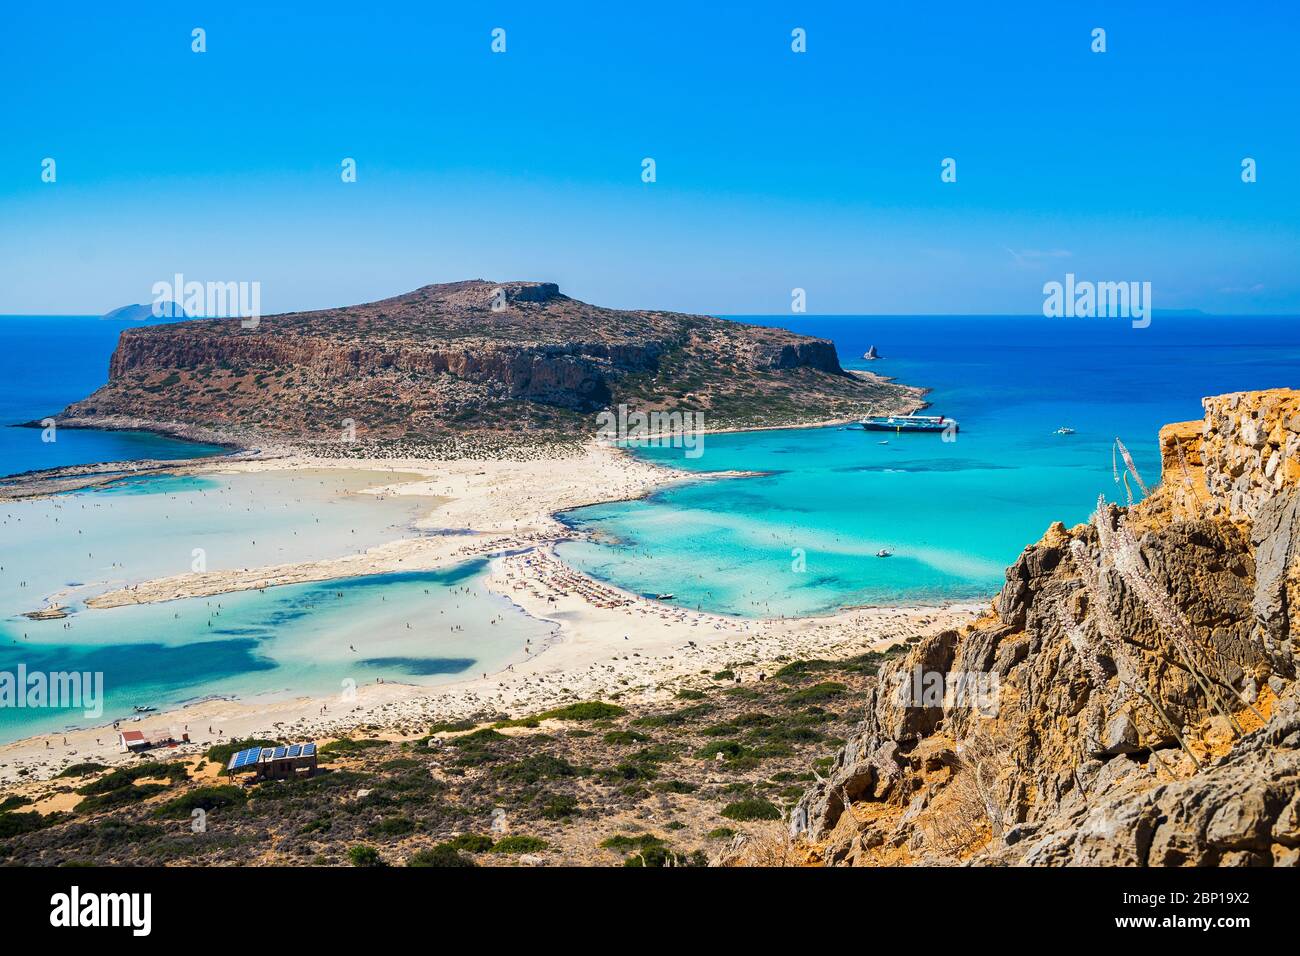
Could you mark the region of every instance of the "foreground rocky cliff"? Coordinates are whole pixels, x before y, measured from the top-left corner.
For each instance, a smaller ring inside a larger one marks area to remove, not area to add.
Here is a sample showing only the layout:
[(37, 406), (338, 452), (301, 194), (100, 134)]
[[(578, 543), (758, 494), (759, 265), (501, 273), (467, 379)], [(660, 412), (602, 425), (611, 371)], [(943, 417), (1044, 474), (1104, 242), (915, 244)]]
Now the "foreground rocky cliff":
[(698, 412), (708, 428), (783, 424), (917, 408), (921, 392), (877, 376), (843, 371), (830, 341), (703, 316), (600, 308), (568, 298), (552, 283), (520, 282), (494, 283), (478, 280), (427, 286), (405, 295), (361, 306), (264, 317), (251, 329), (238, 319), (196, 320), (127, 330), (113, 355), (108, 385), (63, 412), (63, 425), (142, 426), (186, 436), (329, 446), (417, 441), (464, 433), (592, 435), (599, 411), (625, 404), (630, 411)]
[[(803, 859), (831, 864), (1224, 865), (1296, 865), (1300, 857), (1300, 701), (1297, 696), (1294, 626), (1300, 613), (1300, 391), (1276, 390), (1207, 398), (1205, 420), (1162, 429), (1163, 482), (1140, 503), (1122, 508), (1100, 502), (1093, 522), (1068, 529), (1057, 523), (1011, 567), (990, 614), (963, 632), (947, 631), (915, 644), (907, 655), (885, 665), (865, 694), (866, 716), (830, 768), (790, 814), (790, 832)], [(1143, 481), (1116, 456), (1116, 480), (1140, 496)], [(753, 863), (758, 849), (740, 843), (725, 860)]]

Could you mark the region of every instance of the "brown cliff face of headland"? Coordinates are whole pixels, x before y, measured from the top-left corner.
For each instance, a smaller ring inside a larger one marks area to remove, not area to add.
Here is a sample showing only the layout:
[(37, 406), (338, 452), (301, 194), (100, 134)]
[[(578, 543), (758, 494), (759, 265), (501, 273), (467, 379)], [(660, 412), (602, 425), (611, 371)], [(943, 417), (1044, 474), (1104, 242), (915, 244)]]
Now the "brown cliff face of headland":
[(707, 428), (792, 424), (919, 407), (921, 392), (872, 375), (843, 371), (832, 342), (706, 316), (606, 309), (568, 298), (552, 283), (474, 281), (426, 286), (406, 295), (358, 306), (263, 317), (255, 328), (243, 328), (239, 319), (206, 319), (143, 327), (124, 332), (111, 361), (108, 385), (64, 411), (65, 424), (121, 426), (132, 423), (167, 431), (316, 445), (335, 443), (349, 420), (360, 442), (423, 439), (451, 433), (528, 431), (576, 436), (594, 433), (596, 412), (625, 403), (630, 411), (699, 411)]

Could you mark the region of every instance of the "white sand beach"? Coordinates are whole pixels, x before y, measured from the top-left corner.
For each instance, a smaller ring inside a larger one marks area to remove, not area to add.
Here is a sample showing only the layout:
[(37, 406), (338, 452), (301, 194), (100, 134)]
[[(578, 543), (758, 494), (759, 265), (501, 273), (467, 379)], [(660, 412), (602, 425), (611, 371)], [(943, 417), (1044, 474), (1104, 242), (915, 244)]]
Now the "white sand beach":
[[(676, 481), (725, 480), (735, 474), (689, 476), (641, 461), (619, 450), (593, 443), (577, 456), (520, 461), (491, 459), (344, 461), (293, 456), (222, 464), (211, 473), (323, 468), (393, 472), (396, 481), (367, 488), (369, 495), (422, 495), (432, 507), (416, 528), (456, 532), (405, 538), (345, 557), (269, 567), (191, 573), (132, 584), (91, 598), (87, 615), (101, 608), (396, 571), (435, 570), (478, 556), (493, 555), (489, 589), (506, 596), (529, 615), (555, 625), (550, 637), (510, 661), (504, 670), (431, 688), (389, 680), (358, 686), (354, 699), (331, 697), (208, 699), (178, 709), (121, 722), (122, 729), (189, 734), (190, 743), (161, 755), (199, 753), (212, 744), (249, 736), (322, 740), (361, 727), (377, 735), (423, 735), (430, 722), (482, 715), (522, 716), (560, 703), (592, 699), (659, 699), (728, 668), (747, 682), (789, 659), (848, 656), (970, 621), (987, 608), (985, 604), (851, 609), (823, 617), (777, 620), (742, 619), (692, 611), (625, 592), (576, 572), (557, 559), (552, 544), (573, 534), (553, 514), (584, 505), (637, 498)], [(116, 730), (107, 726), (33, 737), (0, 746), (0, 783), (46, 779), (70, 764), (85, 761), (113, 763), (136, 758), (120, 753)]]

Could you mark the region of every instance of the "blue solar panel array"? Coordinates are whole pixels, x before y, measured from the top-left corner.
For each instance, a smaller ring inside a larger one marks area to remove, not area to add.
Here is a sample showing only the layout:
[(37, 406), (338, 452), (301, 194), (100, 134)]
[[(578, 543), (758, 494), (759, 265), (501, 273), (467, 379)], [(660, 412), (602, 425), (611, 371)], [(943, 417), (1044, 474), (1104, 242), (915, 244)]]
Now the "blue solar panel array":
[(233, 755), (229, 764), (229, 770), (253, 769), (259, 762), (265, 760), (316, 756), (316, 744), (310, 743), (297, 745), (268, 748), (255, 747), (240, 751)]
[(256, 764), (261, 755), (261, 747), (241, 751), (235, 754), (230, 764), (230, 769), (241, 769), (247, 766)]

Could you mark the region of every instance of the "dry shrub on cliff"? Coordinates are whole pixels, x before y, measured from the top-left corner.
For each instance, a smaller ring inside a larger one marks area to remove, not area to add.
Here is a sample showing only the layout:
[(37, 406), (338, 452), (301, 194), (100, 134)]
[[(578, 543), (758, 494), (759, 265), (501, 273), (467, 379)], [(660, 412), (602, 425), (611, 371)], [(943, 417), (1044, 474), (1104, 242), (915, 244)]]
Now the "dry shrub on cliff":
[(714, 860), (713, 865), (723, 867), (781, 867), (805, 865), (809, 860), (808, 847), (804, 844), (795, 842), (791, 837), (787, 823), (783, 820), (763, 825), (743, 834), (737, 834), (732, 843)]
[[(1099, 637), (1096, 641), (1090, 641), (1082, 628), (1059, 603), (1055, 608), (1063, 630), (1098, 689), (1106, 685), (1106, 671), (1101, 662), (1102, 657), (1109, 659), (1117, 669), (1116, 701), (1112, 702), (1112, 712), (1133, 703), (1135, 698), (1145, 704), (1158, 720), (1154, 738), (1147, 737), (1152, 754), (1156, 753), (1155, 745), (1164, 736), (1159, 731), (1160, 727), (1179, 744), (1191, 759), (1194, 767), (1199, 768), (1199, 762), (1167, 712), (1145, 687), (1138, 662), (1123, 639), (1123, 628), (1110, 612), (1100, 570), (1094, 563), (1084, 543), (1077, 540), (1071, 544), (1071, 554), (1076, 568), (1079, 573)], [(1153, 723), (1138, 707), (1130, 707), (1141, 744), (1142, 732), (1137, 721)]]
[(1013, 821), (1004, 797), (1003, 781), (1014, 766), (1010, 738), (1003, 730), (993, 731), (980, 729), (965, 738), (956, 746), (956, 757), (948, 783), (933, 798), (919, 825), (931, 847), (954, 860), (963, 860), (992, 841), (1001, 841), (1006, 828)]
[[(1131, 455), (1126, 447), (1117, 436), (1114, 445), (1122, 457), (1126, 467), (1126, 472), (1131, 474), (1144, 495), (1150, 495), (1150, 490), (1142, 478)], [(1117, 484), (1120, 478), (1113, 455), (1112, 465)], [(1125, 486), (1127, 489), (1127, 481), (1125, 476)], [(1130, 493), (1130, 506), (1132, 501)]]
[(1103, 498), (1099, 497), (1098, 506), (1093, 518), (1103, 559), (1109, 562), (1154, 620), (1160, 632), (1172, 647), (1207, 699), (1239, 736), (1244, 732), (1224, 702), (1224, 694), (1236, 697), (1243, 706), (1254, 710), (1225, 676), (1226, 663), (1212, 644), (1202, 641), (1170, 595), (1153, 581), (1136, 539), (1121, 514), (1116, 514), (1112, 525), (1110, 511)]

